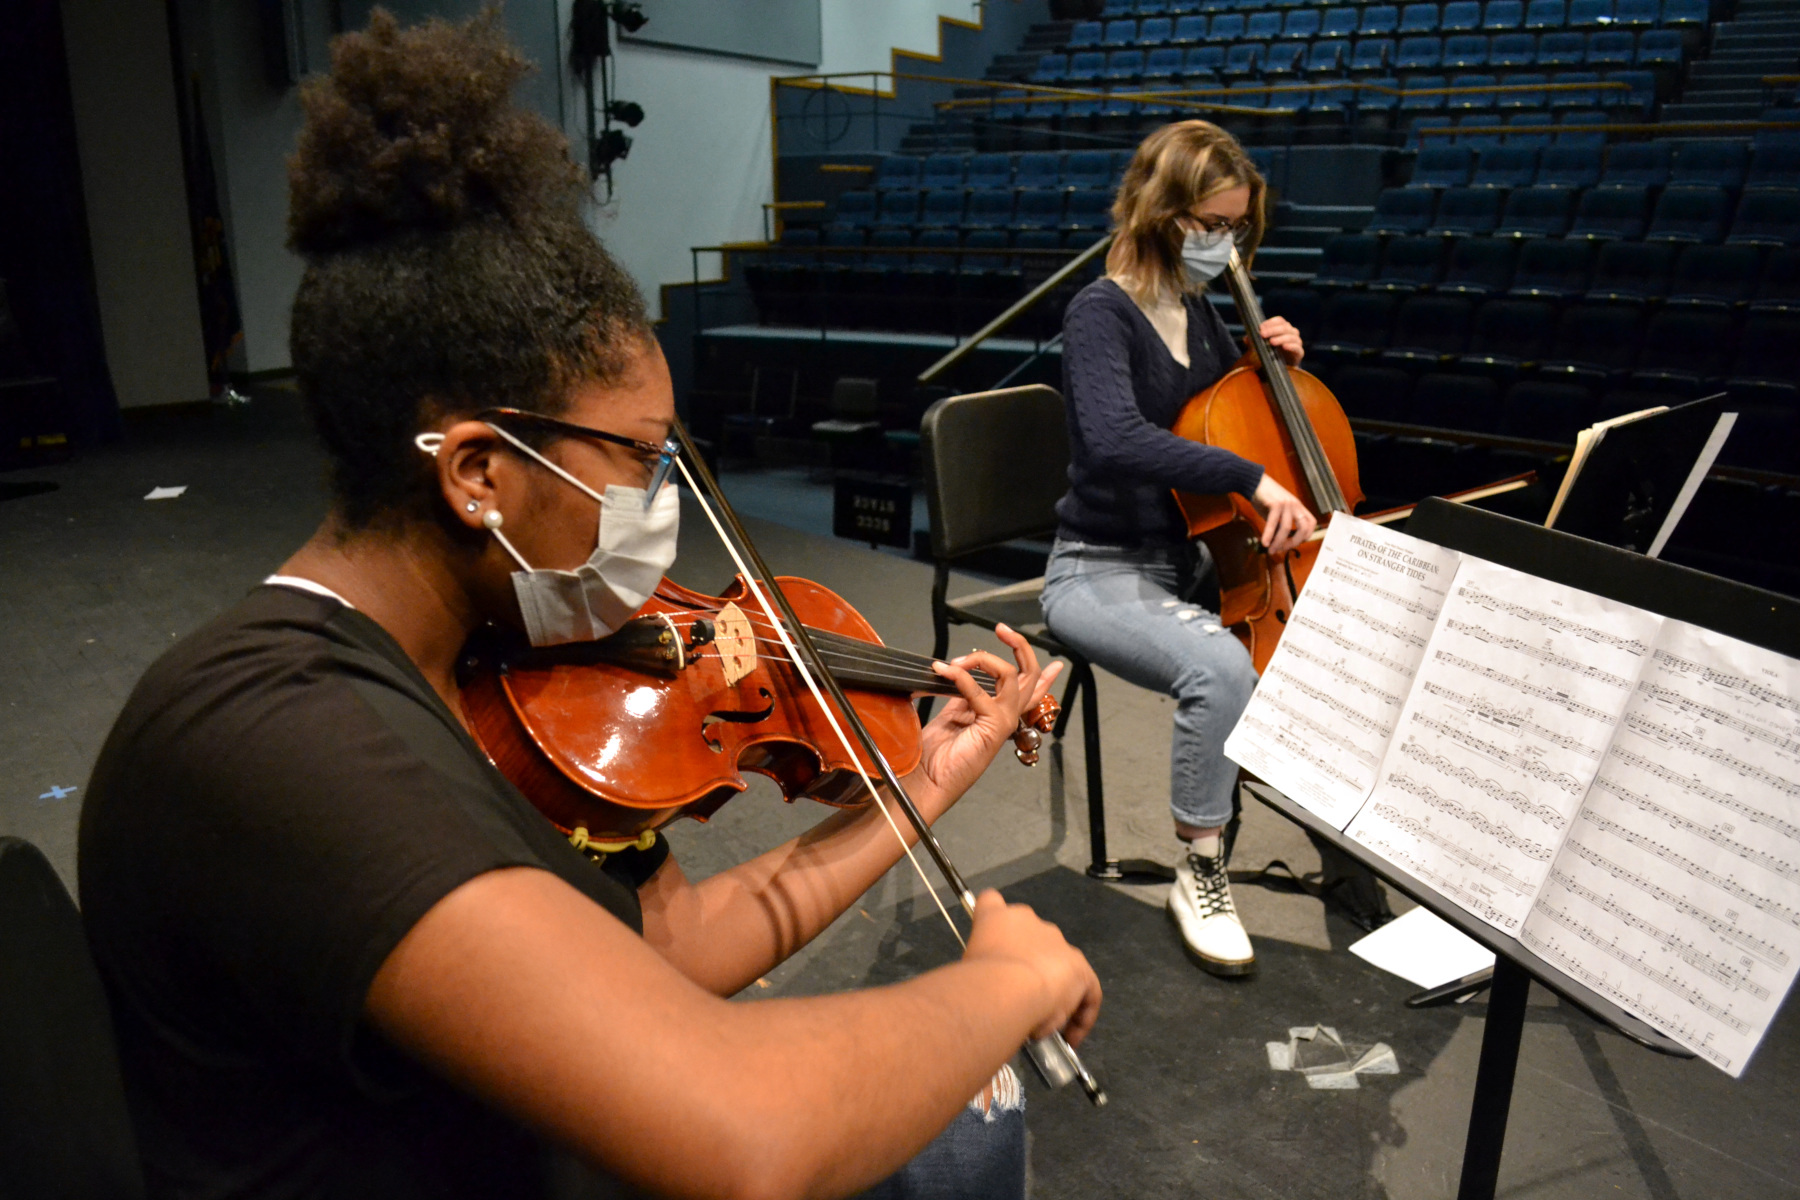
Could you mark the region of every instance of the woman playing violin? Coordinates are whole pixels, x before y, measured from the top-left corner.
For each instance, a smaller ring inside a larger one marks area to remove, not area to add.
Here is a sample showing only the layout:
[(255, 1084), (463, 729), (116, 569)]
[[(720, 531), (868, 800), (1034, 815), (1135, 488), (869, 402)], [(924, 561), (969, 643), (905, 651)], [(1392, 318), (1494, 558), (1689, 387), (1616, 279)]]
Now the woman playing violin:
[[(135, 690), (100, 756), (81, 823), (80, 878), (85, 920), (107, 986), (151, 1194), (216, 1197), (502, 1197), (574, 1194), (576, 1160), (629, 1187), (674, 1196), (835, 1196), (934, 1185), (933, 1195), (1023, 1195), (1023, 1123), (1007, 1087), (983, 1090), (1028, 1037), (1062, 1029), (1075, 1041), (1093, 1024), (1101, 993), (1085, 958), (1028, 909), (983, 895), (963, 960), (891, 987), (806, 999), (726, 1002), (821, 931), (898, 859), (897, 844), (874, 806), (837, 813), (803, 836), (703, 882), (688, 881), (661, 841), (593, 862), (570, 845), (493, 769), (465, 727), (453, 673), (466, 638), (486, 622), (509, 624), (542, 643), (602, 633), (674, 553), (661, 479), (674, 412), (669, 377), (636, 289), (581, 222), (583, 179), (554, 130), (507, 99), (526, 67), (487, 18), (402, 32), (381, 13), (335, 46), (333, 73), (306, 90), (307, 123), (291, 166), (290, 243), (307, 261), (292, 316), (292, 359), (330, 460), (333, 506), (322, 527), (263, 587), (162, 656)], [(977, 778), (1053, 678), (1019, 636), (1001, 631), (1017, 661), (979, 652), (938, 667), (962, 695), (926, 730), (911, 795), (936, 818)], [(959, 1163), (970, 1172), (960, 1190), (925, 1178)], [(969, 675), (978, 666), (998, 683), (990, 698)]]
[[(1247, 651), (1192, 594), (1205, 569), (1202, 548), (1190, 542), (1170, 489), (1199, 494), (1242, 493), (1265, 517), (1262, 545), (1278, 555), (1306, 541), (1316, 524), (1306, 506), (1254, 463), (1222, 448), (1191, 442), (1169, 431), (1186, 401), (1220, 379), (1237, 359), (1228, 332), (1202, 290), (1225, 269), (1234, 243), (1247, 258), (1262, 236), (1266, 184), (1234, 137), (1208, 122), (1193, 120), (1165, 125), (1144, 140), (1129, 163), (1112, 209), (1115, 232), (1104, 277), (1083, 289), (1069, 304), (1064, 319), (1063, 365), (1072, 461), (1042, 598), (1051, 632), (1099, 666), (1175, 699), (1170, 808), (1185, 852), (1167, 903), (1191, 958), (1215, 975), (1251, 973), (1255, 955), (1232, 903), (1226, 872), (1225, 829), (1233, 814), (1235, 771), (1221, 749), (1257, 680)], [(1260, 333), (1293, 365), (1304, 356), (1300, 334), (1285, 318), (1264, 322)]]

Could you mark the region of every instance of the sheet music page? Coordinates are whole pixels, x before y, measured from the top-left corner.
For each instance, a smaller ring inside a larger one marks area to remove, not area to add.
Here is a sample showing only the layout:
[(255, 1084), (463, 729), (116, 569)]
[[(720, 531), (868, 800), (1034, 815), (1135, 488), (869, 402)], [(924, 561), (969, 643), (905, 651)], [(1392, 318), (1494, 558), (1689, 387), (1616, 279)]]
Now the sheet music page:
[(1800, 960), (1800, 662), (1685, 623), (1669, 620), (1625, 711), (1619, 730), (1519, 938), (1544, 958), (1731, 1074), (1738, 1077), (1792, 983)]
[(1460, 557), (1455, 552), (1353, 517), (1334, 516), (1317, 560), (1247, 708), (1224, 747), (1225, 755), (1341, 829), (1354, 815), (1369, 793)]
[(1516, 935), (1612, 739), (1613, 730), (1647, 659), (1663, 618), (1649, 612), (1477, 559), (1465, 558), (1453, 583), (1372, 793), (1346, 832), (1508, 934)]

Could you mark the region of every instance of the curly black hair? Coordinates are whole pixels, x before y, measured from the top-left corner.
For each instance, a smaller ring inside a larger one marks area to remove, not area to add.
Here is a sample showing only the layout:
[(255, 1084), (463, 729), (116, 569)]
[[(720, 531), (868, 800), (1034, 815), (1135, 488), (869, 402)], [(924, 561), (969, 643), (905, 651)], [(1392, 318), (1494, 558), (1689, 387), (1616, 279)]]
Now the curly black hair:
[(511, 90), (532, 67), (501, 33), (497, 8), (462, 24), (432, 22), (407, 29), (378, 7), (364, 30), (334, 40), (331, 73), (304, 88), (305, 125), (290, 163), (289, 246), (307, 261), (293, 307), (289, 345), (300, 388), (329, 455), (337, 517), (352, 529), (428, 510), (429, 476), (410, 439), (429, 421), (497, 405), (556, 414), (575, 382), (614, 382), (652, 335), (640, 291), (583, 223), (586, 181), (561, 134), (540, 117), (511, 103)]

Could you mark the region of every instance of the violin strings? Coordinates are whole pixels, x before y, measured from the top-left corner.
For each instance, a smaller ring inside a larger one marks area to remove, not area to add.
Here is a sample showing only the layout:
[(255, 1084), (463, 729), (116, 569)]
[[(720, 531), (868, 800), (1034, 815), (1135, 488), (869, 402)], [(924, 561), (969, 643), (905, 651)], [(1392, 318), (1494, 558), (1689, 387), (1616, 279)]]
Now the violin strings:
[(960, 945), (966, 949), (966, 940), (924, 871), (901, 829), (862, 764), (830, 705), (826, 703), (817, 683), (790, 639), (788, 631), (777, 617), (732, 539), (727, 534), (682, 457), (677, 456), (675, 460), (696, 499), (745, 581), (758, 604), (769, 617), (787, 650), (795, 661), (796, 668), (849, 757), (851, 763), (900, 844), (904, 854)]

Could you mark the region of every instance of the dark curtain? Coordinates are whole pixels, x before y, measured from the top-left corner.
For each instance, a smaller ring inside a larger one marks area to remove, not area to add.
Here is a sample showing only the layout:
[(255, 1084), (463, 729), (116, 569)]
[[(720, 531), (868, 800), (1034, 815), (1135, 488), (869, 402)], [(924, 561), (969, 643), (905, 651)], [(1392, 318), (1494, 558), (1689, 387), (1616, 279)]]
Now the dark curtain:
[(106, 361), (89, 247), (73, 110), (58, 0), (5, 0), (0, 3), (0, 165), (0, 269), (32, 368), (59, 379), (60, 410), (51, 415), (60, 428), (35, 431), (64, 433), (77, 443), (90, 443), (116, 437), (120, 429), (119, 409)]

